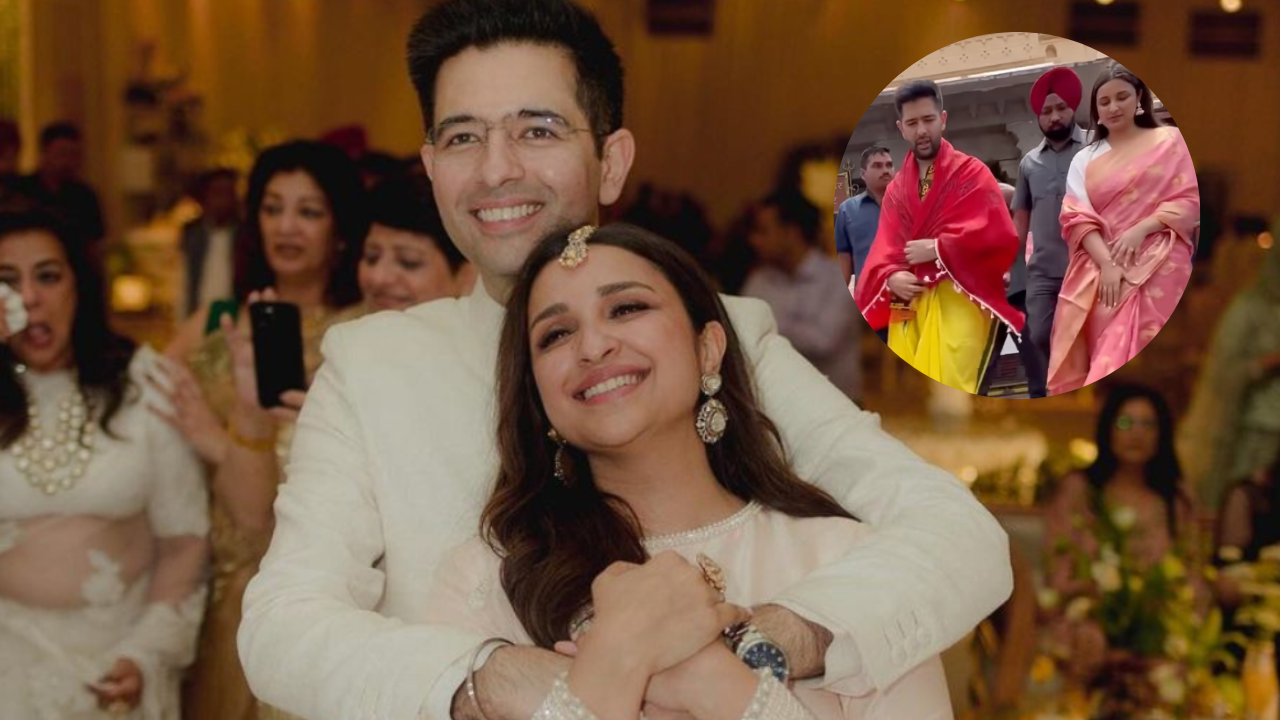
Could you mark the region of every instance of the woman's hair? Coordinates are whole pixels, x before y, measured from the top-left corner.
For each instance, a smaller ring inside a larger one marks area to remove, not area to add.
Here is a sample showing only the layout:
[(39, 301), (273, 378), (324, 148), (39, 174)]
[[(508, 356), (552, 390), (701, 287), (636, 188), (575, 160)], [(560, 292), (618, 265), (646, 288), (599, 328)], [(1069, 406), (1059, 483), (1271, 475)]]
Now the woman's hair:
[[(647, 558), (635, 512), (619, 497), (600, 491), (595, 485), (585, 453), (566, 445), (564, 454), (568, 483), (554, 478), (555, 445), (546, 437), (550, 427), (533, 374), (528, 323), (531, 288), (545, 266), (559, 257), (567, 244), (568, 230), (547, 236), (533, 251), (517, 279), (509, 301), (498, 354), (497, 382), (500, 413), (497, 433), (500, 468), (496, 486), (481, 516), (482, 537), (502, 556), (501, 583), (518, 617), (535, 642), (546, 648), (568, 637), (571, 621), (589, 604), (591, 581), (613, 561), (644, 562)], [(716, 396), (725, 406), (731, 422), (720, 442), (706, 447), (711, 467), (721, 485), (742, 500), (750, 500), (795, 517), (851, 517), (833, 498), (797, 477), (787, 464), (777, 430), (760, 408), (753, 391), (750, 368), (721, 300), (691, 255), (673, 243), (629, 224), (613, 224), (596, 230), (588, 244), (620, 248), (647, 260), (665, 276), (679, 295), (697, 333), (713, 320), (724, 327), (727, 342), (720, 369), (724, 387)]]
[(293, 141), (266, 149), (256, 161), (249, 179), (247, 222), (243, 223), (237, 241), (235, 276), (235, 294), (243, 300), (250, 292), (276, 285), (275, 273), (268, 263), (259, 217), (267, 185), (272, 178), (281, 173), (303, 171), (314, 181), (325, 195), (333, 218), (334, 236), (333, 260), (325, 292), (325, 303), (335, 308), (348, 306), (361, 300), (357, 278), (357, 265), (362, 242), (368, 230), (368, 210), (363, 186), (354, 162), (338, 147), (312, 141)]
[(1158, 391), (1142, 385), (1122, 384), (1111, 388), (1098, 419), (1096, 437), (1098, 452), (1096, 460), (1085, 472), (1091, 487), (1099, 499), (1106, 485), (1113, 477), (1120, 464), (1112, 446), (1112, 434), (1122, 407), (1130, 400), (1146, 400), (1151, 404), (1157, 417), (1158, 435), (1156, 451), (1144, 469), (1145, 485), (1160, 496), (1166, 505), (1168, 524), (1171, 536), (1176, 534), (1178, 504), (1190, 501), (1180, 487), (1181, 470), (1174, 448), (1172, 415), (1166, 401)]
[(1134, 87), (1139, 99), (1139, 106), (1144, 112), (1134, 117), (1135, 125), (1144, 128), (1156, 128), (1162, 126), (1153, 111), (1152, 94), (1145, 84), (1133, 73), (1118, 63), (1111, 61), (1096, 79), (1091, 93), (1090, 106), (1090, 128), (1093, 143), (1099, 142), (1107, 137), (1109, 133), (1108, 129), (1100, 124), (1097, 102), (1097, 97), (1101, 87), (1111, 80), (1121, 80), (1129, 83)]
[(383, 181), (370, 192), (371, 223), (427, 237), (444, 256), (451, 272), (455, 274), (468, 261), (450, 239), (441, 219), (429, 178), (405, 176)]
[[(101, 277), (81, 252), (75, 252), (62, 225), (44, 210), (14, 205), (0, 209), (0, 244), (14, 234), (32, 232), (45, 233), (55, 238), (63, 250), (75, 285), (77, 296), (71, 334), (74, 363), (80, 389), (104, 431), (109, 432), (108, 424), (123, 404), (129, 384), (128, 368), (135, 350), (133, 342), (113, 332), (108, 325)], [(27, 430), (29, 422), (26, 390), (17, 377), (18, 360), (8, 344), (0, 344), (0, 447), (8, 448)]]

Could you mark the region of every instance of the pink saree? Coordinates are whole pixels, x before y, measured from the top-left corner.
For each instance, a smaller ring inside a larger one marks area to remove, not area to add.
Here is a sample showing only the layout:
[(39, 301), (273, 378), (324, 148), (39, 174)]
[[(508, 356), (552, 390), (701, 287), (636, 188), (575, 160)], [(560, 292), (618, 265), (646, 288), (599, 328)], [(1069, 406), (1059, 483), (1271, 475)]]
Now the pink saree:
[[(1077, 155), (1070, 170), (1060, 219), (1071, 256), (1059, 297), (1052, 334), (1048, 379), (1048, 394), (1070, 392), (1110, 374), (1138, 354), (1165, 324), (1180, 300), (1192, 272), (1193, 232), (1199, 216), (1199, 191), (1193, 163), (1181, 133), (1174, 127), (1161, 127), (1154, 148), (1122, 154), (1104, 142), (1084, 149)], [(1110, 309), (1098, 302), (1100, 270), (1084, 247), (1084, 237), (1097, 230), (1110, 249), (1125, 230), (1153, 216), (1165, 226), (1144, 239), (1135, 265), (1125, 270), (1120, 303)]]

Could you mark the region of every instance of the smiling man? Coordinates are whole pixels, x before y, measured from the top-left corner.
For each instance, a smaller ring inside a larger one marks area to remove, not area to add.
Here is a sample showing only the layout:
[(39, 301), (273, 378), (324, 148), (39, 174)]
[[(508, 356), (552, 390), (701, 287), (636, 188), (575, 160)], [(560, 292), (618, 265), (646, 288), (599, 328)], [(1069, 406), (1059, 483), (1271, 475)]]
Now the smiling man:
[[(516, 274), (536, 243), (552, 229), (585, 224), (618, 199), (635, 154), (635, 140), (623, 126), (622, 67), (614, 47), (588, 12), (566, 0), (451, 0), (433, 8), (415, 27), (409, 42), (410, 69), (428, 132), (422, 155), (448, 233), (482, 279), (470, 297), (430, 302), (403, 313), (371, 316), (328, 333), (325, 359), (298, 423), (285, 484), (278, 495), (273, 543), (246, 595), (240, 646), (249, 683), (264, 701), (310, 718), (475, 718), (524, 720), (534, 713), (568, 659), (541, 648), (494, 646), (462, 628), (425, 624), (427, 592), (442, 554), (477, 533), (479, 512), (497, 473), (494, 377), (505, 302)], [(964, 486), (881, 431), (877, 416), (860, 411), (778, 335), (764, 303), (729, 298), (727, 303), (766, 412), (778, 427), (797, 474), (823, 487), (877, 532), (840, 561), (796, 584), (754, 612), (755, 633), (785, 653), (793, 677), (815, 677), (853, 689), (884, 688), (958, 639), (1010, 595), (1011, 582), (1006, 535)], [(474, 671), (475, 706), (465, 682)]]
[(932, 80), (913, 80), (899, 87), (895, 96), (899, 130), (912, 149), (886, 193), (876, 238), (855, 290), (856, 303), (874, 330), (888, 328), (889, 348), (931, 379), (976, 394), (996, 347), (997, 323), (1004, 323), (1016, 333), (1021, 331), (1024, 317), (1006, 300), (1003, 277), (1015, 260), (1017, 237), (1002, 193), (991, 171), (981, 162), (956, 150), (942, 137), (947, 119), (940, 90)]

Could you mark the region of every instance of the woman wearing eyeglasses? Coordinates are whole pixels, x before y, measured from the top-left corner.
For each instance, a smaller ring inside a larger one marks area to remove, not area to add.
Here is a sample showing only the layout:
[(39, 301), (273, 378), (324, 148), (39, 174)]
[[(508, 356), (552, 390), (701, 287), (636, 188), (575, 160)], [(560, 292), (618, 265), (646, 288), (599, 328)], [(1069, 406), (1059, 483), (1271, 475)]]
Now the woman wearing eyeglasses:
[[(1180, 466), (1174, 451), (1172, 415), (1164, 398), (1156, 390), (1140, 385), (1118, 385), (1111, 390), (1099, 416), (1096, 434), (1097, 458), (1087, 470), (1066, 475), (1050, 505), (1046, 521), (1048, 548), (1076, 547), (1095, 559), (1101, 555), (1100, 537), (1115, 528), (1128, 529), (1126, 550), (1141, 568), (1152, 566), (1173, 550), (1190, 548), (1195, 531), (1192, 498), (1182, 485)], [(1065, 631), (1072, 649), (1073, 670), (1082, 675), (1101, 660), (1106, 647), (1099, 628), (1094, 623), (1075, 623)], [(1059, 552), (1050, 558), (1048, 585), (1064, 598), (1097, 592), (1094, 581), (1073, 577), (1073, 557)]]

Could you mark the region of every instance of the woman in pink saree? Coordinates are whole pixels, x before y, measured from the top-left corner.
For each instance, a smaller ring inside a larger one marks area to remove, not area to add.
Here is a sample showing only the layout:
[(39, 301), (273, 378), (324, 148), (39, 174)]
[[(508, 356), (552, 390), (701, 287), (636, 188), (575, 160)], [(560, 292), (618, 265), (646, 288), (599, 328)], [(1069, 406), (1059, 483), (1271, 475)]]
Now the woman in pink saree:
[(1151, 95), (1144, 83), (1123, 67), (1113, 62), (1099, 77), (1092, 91), (1091, 114), (1094, 142), (1080, 151), (1070, 169), (1060, 221), (1071, 257), (1059, 297), (1052, 337), (1048, 381), (1048, 394), (1067, 393), (1105, 377), (1136, 356), (1161, 329), (1179, 303), (1192, 270), (1193, 234), (1199, 213), (1198, 185), (1192, 160), (1181, 133), (1174, 127), (1161, 126), (1153, 116)]

